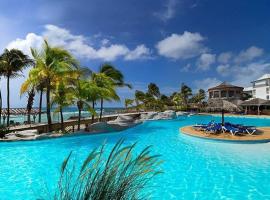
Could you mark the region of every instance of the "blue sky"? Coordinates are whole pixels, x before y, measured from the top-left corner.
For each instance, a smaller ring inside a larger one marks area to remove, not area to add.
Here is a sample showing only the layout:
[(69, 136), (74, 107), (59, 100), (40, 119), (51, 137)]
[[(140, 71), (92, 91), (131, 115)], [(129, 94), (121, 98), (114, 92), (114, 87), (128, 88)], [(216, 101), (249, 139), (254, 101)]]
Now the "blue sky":
[[(146, 0), (142, 1), (134, 0), (78, 0), (74, 1), (64, 0), (37, 0), (33, 1), (27, 0), (1, 0), (0, 15), (0, 47), (1, 51), (5, 48), (18, 48), (28, 53), (30, 46), (40, 48), (43, 37), (47, 38), (52, 45), (63, 46), (72, 52), (80, 61), (82, 65), (97, 70), (101, 63), (109, 61), (123, 72), (127, 82), (133, 84), (134, 90), (122, 89), (118, 91), (122, 98), (132, 97), (135, 89), (144, 90), (149, 82), (154, 82), (159, 85), (162, 93), (169, 94), (173, 91), (178, 90), (183, 81), (195, 90), (201, 88), (206, 89), (225, 80), (241, 86), (249, 86), (250, 82), (265, 73), (270, 73), (269, 47), (270, 19), (270, 2), (266, 0), (251, 1), (243, 0), (234, 1), (230, 0), (223, 1), (209, 0)], [(12, 91), (11, 106), (16, 107), (22, 107), (26, 105), (25, 97), (19, 97), (18, 92), (24, 77), (12, 81), (11, 85)], [(5, 100), (5, 81), (3, 78), (1, 84), (3, 94)], [(123, 102), (106, 104), (116, 106), (123, 105)]]

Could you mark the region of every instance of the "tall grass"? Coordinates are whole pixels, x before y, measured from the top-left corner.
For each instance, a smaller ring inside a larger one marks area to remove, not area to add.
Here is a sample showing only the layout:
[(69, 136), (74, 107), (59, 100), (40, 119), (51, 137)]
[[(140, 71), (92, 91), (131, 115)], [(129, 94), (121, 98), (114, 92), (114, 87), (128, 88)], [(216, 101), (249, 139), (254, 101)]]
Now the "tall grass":
[(150, 187), (150, 180), (155, 176), (161, 173), (160, 166), (162, 162), (160, 159), (160, 155), (151, 155), (151, 147), (149, 146), (136, 155), (134, 151), (135, 149), (136, 143), (128, 146), (123, 146), (123, 140), (119, 140), (111, 150), (109, 154), (105, 153), (106, 144), (105, 144), (93, 150), (84, 161), (81, 166), (77, 167), (74, 161), (71, 161), (72, 151), (62, 164), (60, 177), (58, 183), (57, 191), (54, 196), (54, 200), (115, 200), (144, 199), (149, 197), (149, 194), (144, 190)]

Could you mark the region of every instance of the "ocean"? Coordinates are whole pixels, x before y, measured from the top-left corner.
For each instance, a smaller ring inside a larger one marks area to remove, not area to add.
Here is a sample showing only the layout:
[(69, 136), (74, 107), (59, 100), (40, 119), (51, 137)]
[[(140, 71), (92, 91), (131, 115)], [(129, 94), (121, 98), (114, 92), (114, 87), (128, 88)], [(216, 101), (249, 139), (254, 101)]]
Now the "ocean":
[[(64, 120), (68, 120), (69, 118), (78, 116), (78, 109), (75, 107), (66, 107), (68, 108), (64, 108), (63, 111)], [(116, 114), (125, 108), (115, 107), (108, 107), (103, 109), (103, 115)], [(14, 122), (25, 123), (23, 122), (27, 121), (27, 115), (11, 115), (9, 120), (13, 120)], [(60, 113), (55, 113), (53, 107), (52, 109), (52, 114), (51, 114), (53, 122), (60, 122)], [(83, 110), (81, 114), (82, 114), (82, 117), (90, 117), (91, 115), (88, 110)], [(47, 117), (46, 113), (43, 113), (41, 117), (41, 122), (47, 122)], [(36, 122), (38, 122), (38, 115), (31, 115), (31, 121)], [(97, 115), (99, 115), (100, 111), (100, 110), (98, 107), (96, 110)], [(46, 107), (41, 110), (46, 111)]]

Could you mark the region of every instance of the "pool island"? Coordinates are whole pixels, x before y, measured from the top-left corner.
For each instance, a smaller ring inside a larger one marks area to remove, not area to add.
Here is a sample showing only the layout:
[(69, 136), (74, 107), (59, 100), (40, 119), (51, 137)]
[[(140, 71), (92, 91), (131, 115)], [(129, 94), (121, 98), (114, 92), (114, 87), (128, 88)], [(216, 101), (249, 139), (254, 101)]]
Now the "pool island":
[(257, 128), (257, 132), (255, 134), (251, 135), (247, 134), (243, 135), (233, 135), (229, 133), (225, 132), (224, 134), (223, 132), (216, 134), (209, 134), (203, 131), (197, 130), (196, 130), (191, 126), (184, 126), (186, 127), (182, 127), (179, 129), (180, 133), (191, 136), (200, 138), (216, 140), (223, 141), (239, 142), (258, 143), (270, 142), (270, 127), (261, 127)]

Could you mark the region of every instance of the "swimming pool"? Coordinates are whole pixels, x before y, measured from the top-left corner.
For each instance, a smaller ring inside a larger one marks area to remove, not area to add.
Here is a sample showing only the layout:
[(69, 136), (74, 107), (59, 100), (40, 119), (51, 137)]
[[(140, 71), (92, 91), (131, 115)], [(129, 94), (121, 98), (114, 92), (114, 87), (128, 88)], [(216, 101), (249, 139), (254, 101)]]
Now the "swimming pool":
[[(240, 144), (209, 141), (188, 136), (179, 133), (179, 127), (190, 125), (196, 123), (205, 123), (212, 119), (217, 121), (221, 118), (209, 116), (193, 116), (189, 117), (181, 117), (175, 120), (155, 121), (146, 122), (138, 126), (122, 132), (107, 134), (69, 137), (39, 141), (23, 142), (0, 143), (0, 199), (36, 199), (40, 197), (45, 197), (47, 191), (52, 192), (57, 180), (60, 164), (72, 149), (77, 160), (82, 160), (89, 152), (93, 148), (100, 145), (106, 140), (109, 146), (113, 146), (120, 138), (125, 138), (125, 143), (128, 144), (138, 141), (138, 151), (149, 145), (153, 145), (153, 152), (162, 155), (162, 159), (165, 161), (162, 167), (165, 173), (155, 178), (152, 183), (153, 186), (152, 199), (232, 199), (236, 200), (249, 199), (270, 199), (270, 143), (260, 144)], [(226, 121), (261, 126), (270, 126), (270, 119), (239, 118), (237, 117), (225, 117)]]

